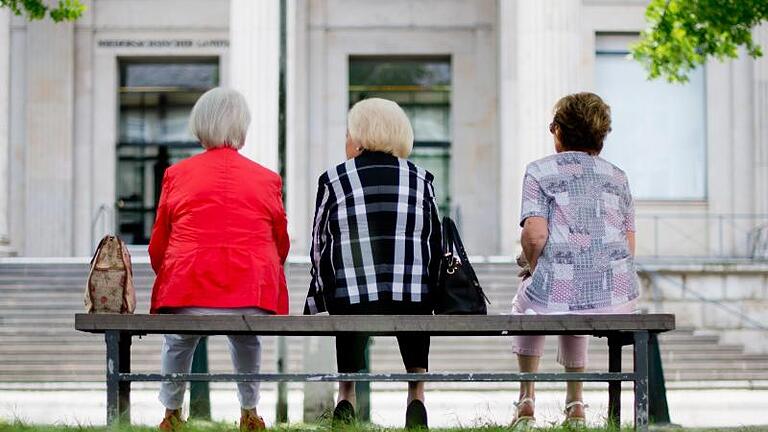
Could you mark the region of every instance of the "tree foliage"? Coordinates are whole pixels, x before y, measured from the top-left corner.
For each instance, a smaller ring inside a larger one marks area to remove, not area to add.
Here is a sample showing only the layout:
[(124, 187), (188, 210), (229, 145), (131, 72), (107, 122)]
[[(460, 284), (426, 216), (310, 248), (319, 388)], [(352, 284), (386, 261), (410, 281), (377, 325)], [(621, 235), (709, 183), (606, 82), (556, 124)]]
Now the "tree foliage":
[(689, 72), (705, 62), (710, 57), (721, 60), (738, 57), (740, 47), (744, 48), (747, 53), (754, 58), (762, 56), (761, 47), (754, 42), (752, 36), (752, 29), (768, 18), (768, 0), (651, 0), (646, 12), (646, 17), (649, 27), (642, 33), (640, 41), (632, 47), (632, 57), (646, 67), (650, 79), (664, 77), (670, 82), (687, 82)]
[(85, 10), (85, 5), (78, 0), (59, 0), (55, 6), (50, 6), (43, 0), (0, 0), (0, 7), (7, 7), (17, 16), (25, 15), (28, 20), (39, 20), (45, 18), (47, 14), (54, 22), (69, 21), (73, 21), (79, 18)]

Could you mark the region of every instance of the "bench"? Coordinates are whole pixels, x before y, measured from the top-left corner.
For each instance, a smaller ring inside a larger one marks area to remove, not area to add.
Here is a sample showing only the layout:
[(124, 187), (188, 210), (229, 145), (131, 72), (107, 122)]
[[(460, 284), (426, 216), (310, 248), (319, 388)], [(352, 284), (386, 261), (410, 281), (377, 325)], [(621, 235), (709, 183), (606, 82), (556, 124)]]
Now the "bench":
[[(622, 381), (634, 381), (634, 422), (636, 430), (648, 430), (649, 384), (649, 339), (651, 334), (675, 329), (675, 316), (668, 314), (611, 315), (537, 315), (441, 316), (333, 316), (161, 315), (76, 314), (75, 330), (105, 335), (106, 344), (107, 422), (130, 421), (130, 383), (141, 381), (252, 381), (273, 382), (296, 381), (439, 381), (443, 382), (480, 381), (492, 382), (511, 381), (588, 381), (609, 383), (608, 420), (620, 425), (620, 394)], [(467, 336), (560, 335), (588, 335), (607, 338), (609, 350), (608, 372), (592, 373), (444, 373), (434, 372), (422, 374), (394, 373), (311, 373), (241, 374), (131, 374), (130, 353), (132, 337), (153, 334), (237, 335), (332, 336), (347, 333), (363, 333), (375, 336), (391, 336), (416, 332), (438, 336)], [(624, 345), (633, 345), (634, 360), (633, 373), (622, 373), (621, 352)]]

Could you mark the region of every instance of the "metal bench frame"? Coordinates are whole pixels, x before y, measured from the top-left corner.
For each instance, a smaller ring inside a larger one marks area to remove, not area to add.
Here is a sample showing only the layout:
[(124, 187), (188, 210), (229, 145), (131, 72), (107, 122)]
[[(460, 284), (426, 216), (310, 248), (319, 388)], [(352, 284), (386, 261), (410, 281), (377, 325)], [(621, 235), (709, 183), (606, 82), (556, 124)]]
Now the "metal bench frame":
[[(458, 382), (476, 381), (495, 382), (528, 381), (584, 381), (609, 383), (608, 419), (619, 426), (621, 417), (620, 406), (621, 381), (634, 382), (634, 422), (636, 430), (648, 431), (649, 384), (649, 335), (675, 329), (675, 316), (668, 314), (613, 315), (544, 315), (436, 316), (269, 316), (223, 315), (196, 316), (182, 315), (100, 315), (76, 314), (74, 327), (80, 331), (105, 334), (106, 345), (107, 423), (130, 422), (130, 382), (189, 381), (255, 381), (272, 382), (295, 381), (316, 382), (339, 381), (375, 381), (382, 382), (405, 381)], [(419, 374), (399, 373), (318, 373), (248, 374), (145, 374), (131, 373), (131, 337), (152, 334), (179, 334), (224, 335), (239, 334), (301, 336), (332, 336), (346, 333), (362, 333), (374, 336), (393, 336), (398, 334), (421, 333), (438, 336), (588, 335), (607, 338), (609, 353), (608, 372), (592, 373), (432, 373)], [(633, 373), (621, 373), (621, 352), (624, 345), (632, 345), (634, 356)]]

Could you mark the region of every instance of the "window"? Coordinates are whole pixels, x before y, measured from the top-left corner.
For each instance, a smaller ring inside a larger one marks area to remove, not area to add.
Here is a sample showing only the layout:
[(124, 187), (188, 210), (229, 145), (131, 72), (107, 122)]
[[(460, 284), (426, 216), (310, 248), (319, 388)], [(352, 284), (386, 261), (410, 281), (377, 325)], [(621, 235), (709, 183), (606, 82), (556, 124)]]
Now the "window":
[(422, 58), (352, 57), (349, 63), (349, 99), (350, 107), (360, 100), (373, 97), (379, 97), (397, 102), (404, 110), (410, 119), (414, 132), (414, 148), (409, 160), (429, 171), (435, 176), (434, 184), (440, 212), (447, 215), (450, 210), (450, 149), (451, 145), (450, 114), (451, 67), (449, 58)]
[(218, 61), (214, 59), (171, 62), (152, 62), (124, 61), (120, 63), (119, 116), (119, 128), (117, 148), (117, 216), (118, 232), (129, 244), (147, 244), (154, 220), (163, 175), (166, 168), (180, 160), (201, 152), (202, 148), (188, 130), (188, 120), (192, 107), (201, 94), (218, 84)]
[(596, 68), (596, 91), (610, 105), (612, 114), (612, 131), (607, 138), (602, 156), (627, 171), (634, 197), (638, 199), (671, 200), (701, 200), (706, 198), (706, 139), (704, 70), (700, 68), (691, 74), (689, 83), (682, 85), (670, 84), (663, 80), (647, 81), (645, 71), (641, 65), (627, 57), (629, 45), (635, 40), (636, 36), (618, 35), (599, 35), (597, 39)]

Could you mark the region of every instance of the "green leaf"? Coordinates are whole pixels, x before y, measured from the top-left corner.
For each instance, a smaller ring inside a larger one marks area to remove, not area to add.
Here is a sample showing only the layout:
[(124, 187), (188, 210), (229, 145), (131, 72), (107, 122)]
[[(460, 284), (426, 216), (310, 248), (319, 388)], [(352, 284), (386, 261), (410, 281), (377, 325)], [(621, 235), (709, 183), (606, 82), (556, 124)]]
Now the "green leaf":
[(738, 57), (740, 48), (744, 48), (748, 55), (754, 58), (762, 56), (762, 49), (752, 40), (752, 29), (768, 18), (768, 0), (651, 0), (646, 10), (646, 20), (649, 27), (641, 33), (640, 41), (631, 47), (632, 57), (644, 66), (650, 79), (664, 77), (668, 82), (687, 83), (689, 73), (712, 57), (721, 61)]
[(48, 15), (54, 22), (73, 21), (79, 18), (85, 11), (87, 7), (78, 0), (59, 0), (55, 7), (50, 7), (42, 0), (0, 0), (0, 7), (6, 7), (15, 15), (20, 16), (24, 16), (30, 21), (43, 19)]

